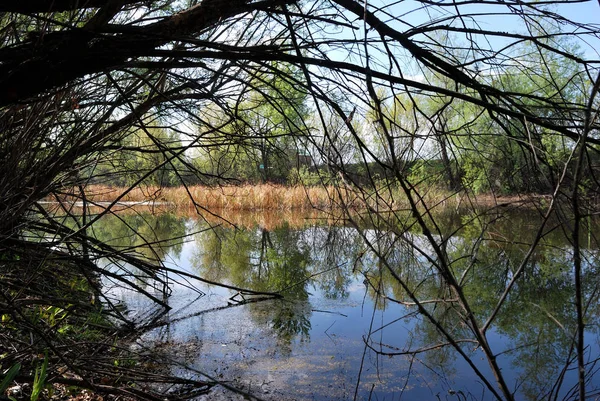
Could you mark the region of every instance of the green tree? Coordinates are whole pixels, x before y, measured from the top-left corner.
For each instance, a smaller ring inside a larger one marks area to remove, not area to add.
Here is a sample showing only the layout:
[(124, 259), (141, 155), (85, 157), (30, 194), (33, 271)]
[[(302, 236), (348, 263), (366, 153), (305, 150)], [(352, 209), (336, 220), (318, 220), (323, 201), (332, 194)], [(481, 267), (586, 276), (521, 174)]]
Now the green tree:
[[(458, 122), (463, 128), (456, 132), (457, 152), (465, 186), (477, 192), (496, 191), (503, 193), (534, 192), (548, 192), (557, 184), (567, 163), (575, 142), (551, 129), (538, 126), (523, 118), (516, 118), (488, 112), (483, 108), (465, 104), (466, 110), (459, 114), (463, 117)], [(573, 58), (565, 58), (549, 50), (556, 47), (569, 52), (575, 58), (580, 56), (578, 46), (562, 35), (557, 26), (543, 30), (544, 37), (535, 44), (527, 43), (519, 47), (515, 56), (508, 60), (500, 72), (484, 77), (492, 86), (503, 91), (522, 93), (517, 100), (519, 107), (546, 119), (567, 124), (580, 118), (573, 106), (583, 101), (585, 94), (580, 90), (588, 85), (586, 74)], [(530, 29), (542, 29), (530, 25)]]
[(257, 72), (248, 76), (247, 91), (242, 92), (241, 96), (235, 100), (235, 106), (230, 106), (234, 111), (225, 111), (219, 107), (206, 123), (197, 128), (202, 139), (203, 149), (199, 150), (196, 163), (216, 177), (228, 180), (257, 182), (261, 181), (285, 181), (291, 169), (300, 167), (300, 160), (306, 154), (309, 134), (307, 96), (306, 92), (300, 88), (304, 85), (299, 68), (274, 62), (265, 65)]

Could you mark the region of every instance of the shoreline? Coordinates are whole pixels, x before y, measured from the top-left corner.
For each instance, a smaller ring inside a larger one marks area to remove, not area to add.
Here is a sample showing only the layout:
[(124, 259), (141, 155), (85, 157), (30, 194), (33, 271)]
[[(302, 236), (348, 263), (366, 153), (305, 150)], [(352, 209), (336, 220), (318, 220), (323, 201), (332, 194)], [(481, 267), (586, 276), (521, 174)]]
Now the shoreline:
[[(85, 189), (85, 203), (81, 192), (76, 188), (67, 190), (56, 200), (47, 199), (39, 203), (49, 205), (69, 205), (75, 207), (82, 207), (86, 204), (93, 207), (106, 207), (110, 206), (123, 207), (178, 207), (220, 210), (261, 211), (265, 210), (282, 211), (299, 211), (347, 209), (362, 210), (375, 207), (379, 210), (393, 210), (407, 208), (409, 204), (404, 195), (398, 191), (388, 191), (386, 198), (373, 196), (377, 191), (373, 189), (325, 186), (288, 186), (273, 184), (210, 187), (203, 186), (155, 187), (149, 186), (132, 188), (91, 185)], [(420, 193), (419, 207), (425, 204), (431, 209), (453, 207), (458, 209), (470, 205), (474, 207), (502, 207), (513, 206), (536, 207), (551, 201), (551, 195), (537, 194), (498, 195), (491, 193), (476, 194), (461, 192), (451, 192), (434, 189), (429, 189)]]

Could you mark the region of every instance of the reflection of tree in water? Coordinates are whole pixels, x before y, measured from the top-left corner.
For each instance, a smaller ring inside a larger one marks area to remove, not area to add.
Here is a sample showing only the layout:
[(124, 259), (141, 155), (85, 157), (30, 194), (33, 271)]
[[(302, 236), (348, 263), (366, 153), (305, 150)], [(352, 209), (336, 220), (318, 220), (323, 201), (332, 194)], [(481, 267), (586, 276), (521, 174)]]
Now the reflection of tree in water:
[[(186, 233), (185, 220), (169, 213), (154, 214), (148, 213), (138, 213), (132, 214), (123, 213), (119, 214), (108, 214), (99, 219), (93, 226), (92, 235), (101, 241), (124, 253), (128, 253), (150, 262), (154, 265), (160, 265), (165, 262), (166, 257), (171, 252), (176, 259), (181, 254), (184, 237)], [(167, 291), (166, 286), (156, 287), (157, 279), (155, 272), (151, 270), (143, 271), (127, 264), (118, 263), (118, 270), (123, 274), (133, 277), (136, 284), (142, 288), (152, 286), (154, 290)]]
[(146, 213), (126, 214), (122, 213), (118, 215), (107, 215), (98, 220), (93, 227), (94, 237), (118, 249), (122, 249), (142, 255), (147, 259), (154, 262), (162, 262), (170, 251), (175, 257), (179, 257), (182, 249), (182, 237), (186, 234), (185, 221), (171, 213), (154, 214)]
[[(576, 310), (572, 299), (574, 281), (569, 267), (572, 263), (568, 241), (554, 233), (545, 237), (543, 242), (530, 257), (523, 272), (490, 328), (503, 337), (494, 345), (498, 359), (503, 366), (511, 365), (519, 373), (518, 388), (527, 399), (547, 399), (566, 392), (561, 379), (555, 382), (548, 378), (561, 378), (566, 364), (573, 368), (575, 357), (573, 339), (577, 329)], [(376, 269), (377, 263), (371, 264), (371, 296), (407, 301), (406, 291), (399, 285), (399, 277), (423, 303), (423, 307), (434, 317), (438, 327), (426, 319), (417, 319), (407, 343), (396, 348), (406, 351), (423, 361), (429, 369), (434, 369), (441, 375), (452, 374), (457, 354), (439, 328), (451, 335), (471, 359), (477, 359), (479, 349), (463, 309), (457, 301), (457, 296), (425, 259), (401, 252), (403, 243), (393, 234), (387, 233), (379, 237), (378, 252), (386, 258), (390, 268), (382, 271)], [(515, 231), (515, 218), (498, 221), (464, 219), (467, 223), (452, 240), (445, 245), (448, 259), (456, 277), (460, 277), (463, 294), (471, 305), (471, 309), (481, 328), (492, 313), (500, 296), (515, 273), (527, 250), (528, 232)], [(587, 264), (584, 273), (584, 297), (590, 321), (598, 321), (598, 268), (597, 251), (586, 251)], [(596, 363), (597, 356), (587, 349), (590, 364)], [(424, 353), (418, 351), (432, 347), (436, 351)], [(383, 352), (394, 350), (377, 345)], [(404, 242), (416, 241), (414, 237)]]
[[(571, 273), (565, 269), (571, 263), (570, 256), (563, 251), (547, 248), (544, 253), (528, 264), (524, 274), (498, 321), (498, 331), (506, 335), (511, 339), (509, 348), (514, 356), (513, 365), (522, 371), (523, 391), (530, 399), (538, 399), (552, 393), (555, 383), (548, 380), (549, 377), (557, 377), (565, 362), (574, 358), (571, 342), (576, 329), (577, 322), (576, 311), (572, 301), (574, 285)], [(599, 278), (596, 272), (588, 272), (584, 282), (597, 283)], [(586, 298), (590, 299), (591, 292), (587, 291)], [(592, 301), (597, 305), (597, 294)]]
[(354, 229), (339, 226), (323, 227), (316, 226), (303, 231), (303, 238), (310, 248), (313, 261), (310, 272), (315, 275), (313, 282), (322, 292), (325, 298), (332, 299), (343, 299), (348, 297), (348, 286), (352, 283), (354, 265), (352, 261), (357, 260), (362, 251), (363, 245), (360, 237)]
[[(222, 226), (217, 226), (208, 230), (200, 230), (195, 236), (196, 247), (194, 249), (190, 262), (193, 268), (195, 268), (200, 276), (212, 281), (221, 282), (228, 282), (232, 284), (240, 283), (244, 283), (244, 276), (248, 268), (249, 258), (248, 256), (254, 247), (252, 234), (242, 230), (236, 230)], [(205, 227), (197, 227), (202, 229)]]
[(307, 269), (311, 261), (309, 249), (299, 240), (299, 232), (286, 229), (280, 229), (270, 232), (261, 228), (258, 233), (260, 238), (258, 250), (251, 255), (250, 261), (252, 270), (251, 279), (254, 285), (259, 286), (263, 290), (271, 289), (282, 292), (287, 299), (304, 300), (308, 298), (306, 287), (308, 275)]
[(308, 267), (311, 262), (310, 250), (301, 239), (300, 232), (282, 228), (270, 231), (264, 229), (248, 230), (237, 230), (232, 228), (218, 227), (213, 230), (205, 231), (196, 235), (198, 249), (192, 258), (192, 263), (200, 275), (215, 281), (226, 281), (236, 286), (259, 291), (280, 292), (286, 297), (284, 301), (273, 301), (267, 310), (261, 305), (248, 304), (252, 317), (261, 323), (266, 319), (270, 321), (280, 340), (288, 346), (298, 334), (304, 339), (309, 334), (311, 309), (308, 301), (307, 280), (309, 276)]
[[(252, 283), (259, 290), (279, 290), (285, 297), (284, 301), (274, 302), (275, 307), (270, 310), (268, 319), (272, 322), (272, 328), (277, 333), (281, 352), (287, 355), (291, 350), (291, 343), (298, 335), (303, 340), (308, 338), (311, 326), (310, 322), (311, 308), (308, 301), (307, 280), (309, 274), (307, 269), (311, 261), (309, 249), (299, 238), (299, 232), (284, 228), (270, 232), (261, 228), (258, 232), (260, 248), (251, 255)], [(254, 308), (251, 304), (250, 309), (252, 315), (255, 315)]]
[(312, 313), (311, 305), (308, 301), (304, 300), (289, 301), (283, 300), (273, 302), (275, 306), (270, 313), (270, 318), (272, 325), (272, 329), (277, 333), (279, 349), (282, 355), (290, 355), (292, 348), (292, 343), (297, 337), (302, 342), (310, 340), (310, 334), (311, 324), (310, 320)]
[[(308, 299), (311, 284), (329, 299), (343, 299), (349, 295), (348, 287), (356, 278), (367, 279), (368, 296), (382, 309), (386, 309), (386, 319), (400, 310), (393, 303), (411, 301), (398, 278), (423, 301), (427, 311), (443, 329), (461, 343), (461, 348), (472, 360), (481, 361), (481, 351), (456, 295), (426, 257), (429, 250), (416, 230), (401, 232), (364, 228), (361, 232), (344, 226), (332, 227), (315, 226), (300, 230), (279, 229), (271, 231), (264, 229), (238, 230), (221, 226), (196, 234), (197, 248), (191, 260), (202, 277), (260, 291), (281, 291), (286, 299), (246, 305), (252, 319), (260, 326), (267, 324), (276, 335), (279, 355), (288, 355), (297, 341), (309, 341), (312, 309)], [(519, 395), (529, 399), (547, 399), (567, 392), (566, 385), (549, 379), (559, 377), (566, 362), (572, 370), (575, 354), (572, 344), (577, 324), (572, 295), (575, 291), (570, 244), (555, 230), (545, 235), (541, 244), (529, 258), (522, 273), (489, 330), (494, 332), (494, 351), (502, 368), (516, 372)], [(489, 215), (448, 216), (447, 226), (440, 226), (440, 240), (454, 276), (461, 280), (460, 285), (480, 328), (492, 313), (502, 293), (522, 262), (531, 240), (531, 232), (521, 228), (536, 224), (530, 214), (500, 217)], [(94, 235), (116, 247), (141, 254), (153, 262), (164, 261), (167, 253), (181, 253), (181, 240), (169, 240), (186, 234), (185, 222), (172, 215), (124, 214), (119, 216), (105, 216), (94, 227)], [(443, 377), (461, 376), (458, 354), (438, 328), (427, 319), (410, 317), (408, 337), (401, 336), (390, 327), (385, 327), (389, 320), (372, 329), (379, 334), (368, 339), (376, 351), (391, 353), (413, 352), (416, 359)], [(583, 253), (585, 262), (582, 279), (585, 310), (589, 324), (585, 329), (589, 340), (597, 333), (599, 270), (597, 250), (586, 249)], [(594, 372), (595, 348), (588, 348), (589, 372)], [(369, 238), (378, 251), (367, 250), (361, 234)], [(401, 313), (416, 311), (416, 307), (407, 304)], [(417, 352), (435, 346), (434, 352)], [(443, 235), (448, 235), (451, 239), (443, 242)]]
[[(423, 291), (422, 285), (434, 285), (439, 288), (439, 284), (435, 279), (431, 283), (423, 278), (431, 279), (434, 273), (430, 265), (416, 255), (413, 248), (401, 241), (399, 236), (393, 233), (378, 234), (376, 251), (380, 256), (376, 256), (373, 251), (366, 252), (354, 264), (355, 271), (361, 274), (367, 287), (367, 294), (375, 303), (378, 309), (384, 309), (391, 303), (404, 303), (407, 297), (406, 292), (396, 277), (400, 277), (407, 283), (414, 283), (413, 290)], [(381, 261), (383, 256), (392, 269), (388, 269)]]
[[(393, 232), (364, 228), (362, 232), (346, 227), (314, 227), (294, 231), (285, 228), (269, 231), (261, 228), (243, 231), (221, 227), (196, 235), (199, 247), (194, 264), (203, 277), (261, 291), (282, 291), (286, 300), (247, 305), (253, 319), (260, 325), (268, 322), (277, 335), (280, 353), (290, 353), (293, 341), (307, 339), (310, 332), (311, 305), (308, 301), (309, 285), (316, 286), (326, 298), (342, 299), (348, 295), (348, 287), (355, 279), (366, 280), (367, 294), (386, 314), (397, 313), (399, 304), (401, 313), (417, 312), (399, 279), (424, 302), (424, 307), (444, 330), (457, 340), (470, 359), (479, 360), (481, 351), (474, 339), (474, 334), (455, 293), (427, 258), (430, 253), (418, 231)], [(531, 256), (521, 277), (490, 328), (502, 338), (493, 345), (504, 370), (512, 364), (522, 378), (519, 382), (519, 392), (533, 400), (551, 393), (554, 383), (546, 380), (556, 376), (563, 363), (573, 357), (571, 343), (576, 324), (574, 307), (569, 295), (573, 290), (567, 241), (554, 231), (545, 236), (543, 244)], [(441, 220), (440, 232), (451, 237), (443, 246), (454, 275), (461, 280), (461, 289), (481, 327), (496, 306), (498, 299), (527, 251), (531, 233), (526, 230), (515, 230), (515, 226), (524, 227), (532, 221), (531, 215), (518, 215), (500, 219), (493, 215), (480, 216), (451, 214)], [(412, 316), (405, 321), (409, 331), (404, 338), (389, 327), (381, 327), (382, 337), (371, 337), (371, 345), (377, 350), (390, 353), (414, 352), (433, 347), (434, 351), (414, 353), (415, 359), (445, 378), (463, 374), (456, 368), (457, 354), (437, 327), (428, 320)], [(584, 281), (590, 319), (597, 315), (595, 295), (598, 279), (596, 255), (590, 251)], [(361, 234), (369, 239), (376, 248), (367, 251)]]
[[(560, 372), (566, 362), (573, 358), (572, 340), (576, 329), (576, 311), (572, 301), (574, 281), (569, 267), (572, 262), (567, 241), (554, 233), (546, 237), (526, 264), (523, 272), (499, 314), (493, 328), (507, 338), (502, 353), (511, 358), (511, 363), (520, 373), (521, 391), (530, 399), (547, 398), (561, 386), (547, 378), (560, 376)], [(473, 312), (483, 320), (490, 316), (498, 298), (522, 261), (527, 248), (526, 230), (514, 230), (515, 219), (507, 219), (488, 227), (475, 221), (462, 231), (462, 241), (456, 243), (451, 255), (463, 255), (473, 248), (473, 243), (479, 238), (486, 238), (476, 251), (473, 262), (463, 259), (454, 263), (457, 271), (464, 270), (469, 262), (473, 264), (464, 280), (465, 293), (474, 307)], [(596, 291), (597, 273), (589, 269), (586, 272), (586, 298), (590, 301), (597, 303), (597, 294), (591, 295)], [(489, 238), (496, 233), (495, 238), (511, 238), (511, 242)]]

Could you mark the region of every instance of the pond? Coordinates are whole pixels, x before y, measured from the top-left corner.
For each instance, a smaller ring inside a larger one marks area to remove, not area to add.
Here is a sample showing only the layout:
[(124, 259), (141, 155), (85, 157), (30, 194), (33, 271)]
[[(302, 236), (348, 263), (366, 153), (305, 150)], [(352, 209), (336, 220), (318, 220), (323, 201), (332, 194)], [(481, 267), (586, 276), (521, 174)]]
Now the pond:
[[(153, 304), (144, 296), (106, 280), (104, 284), (108, 295), (124, 305), (129, 316), (146, 328), (135, 346), (146, 352), (159, 352), (171, 373), (187, 377), (218, 380), (222, 382), (206, 399), (243, 399), (248, 396), (268, 400), (391, 400), (410, 399), (477, 400), (496, 399), (482, 380), (495, 381), (481, 348), (473, 341), (466, 322), (457, 318), (455, 303), (432, 302), (428, 310), (458, 342), (463, 355), (449, 345), (436, 326), (420, 314), (397, 279), (398, 274), (417, 289), (422, 299), (440, 300), (448, 290), (429, 267), (426, 240), (416, 229), (403, 233), (403, 241), (365, 225), (332, 224), (314, 217), (293, 216), (289, 221), (280, 215), (226, 215), (228, 222), (165, 214), (131, 213), (104, 217), (94, 228), (97, 237), (125, 249), (134, 249), (147, 258), (214, 282), (257, 291), (282, 293), (283, 299), (256, 300), (261, 297), (175, 275), (171, 275), (172, 291), (168, 301), (172, 309), (165, 315), (153, 316)], [(570, 246), (560, 230), (550, 229), (535, 252), (531, 255), (521, 276), (486, 334), (504, 378), (517, 400), (575, 399), (577, 379), (573, 341), (576, 324)], [(539, 221), (534, 211), (509, 212), (483, 221), (457, 211), (450, 211), (438, 218), (444, 232), (454, 233), (444, 246), (457, 269), (470, 262), (463, 289), (477, 318), (483, 320), (490, 314), (527, 251)], [(599, 394), (600, 380), (595, 360), (600, 356), (597, 249), (588, 246), (585, 251), (584, 290), (586, 313), (586, 366), (589, 394)], [(149, 280), (139, 284), (153, 292)], [(144, 243), (161, 244), (151, 250)], [(474, 373), (473, 366), (483, 372), (483, 377)], [(370, 248), (367, 243), (376, 243), (381, 249)]]

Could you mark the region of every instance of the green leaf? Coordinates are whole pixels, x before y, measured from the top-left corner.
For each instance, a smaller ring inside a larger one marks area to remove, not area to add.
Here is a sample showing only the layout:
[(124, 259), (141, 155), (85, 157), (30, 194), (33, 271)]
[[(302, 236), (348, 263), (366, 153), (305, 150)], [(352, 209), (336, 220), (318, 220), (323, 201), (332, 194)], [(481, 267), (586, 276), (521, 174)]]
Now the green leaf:
[(41, 393), (44, 388), (46, 383), (48, 362), (48, 356), (46, 351), (44, 361), (41, 367), (38, 367), (36, 370), (31, 397), (30, 400), (33, 401), (37, 401)]
[(14, 365), (4, 374), (4, 378), (0, 384), (0, 394), (4, 393), (12, 382), (16, 376), (19, 372), (21, 367), (21, 363), (18, 363)]

